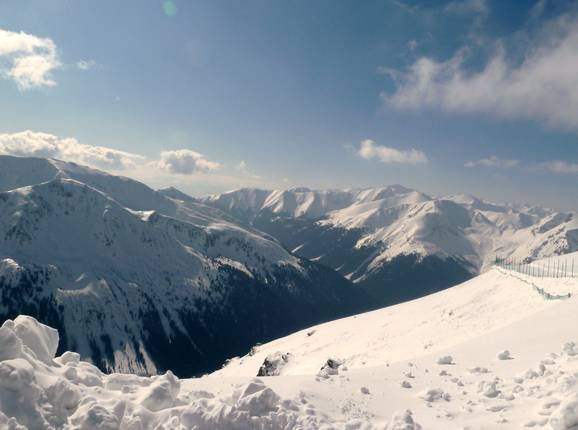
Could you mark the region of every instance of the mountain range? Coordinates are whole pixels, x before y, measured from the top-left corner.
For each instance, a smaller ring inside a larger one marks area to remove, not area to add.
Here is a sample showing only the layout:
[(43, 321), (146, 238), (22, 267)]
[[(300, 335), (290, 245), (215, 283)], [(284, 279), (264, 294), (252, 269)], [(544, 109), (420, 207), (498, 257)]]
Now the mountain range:
[(469, 196), (433, 197), (399, 185), (367, 189), (318, 191), (303, 188), (280, 191), (244, 189), (198, 199), (173, 188), (154, 190), (135, 180), (52, 159), (0, 156), (0, 322), (25, 313), (60, 330), (59, 351), (74, 350), (104, 370), (154, 375), (169, 369), (183, 377), (215, 370), (231, 356), (246, 354), (253, 346), (310, 325), (423, 296), (450, 287), (488, 269), (496, 255), (526, 261), (570, 252), (578, 249), (578, 226), (575, 214), (531, 206), (494, 204)]
[(372, 295), (376, 305), (388, 305), (419, 297), (469, 279), (490, 267), (497, 256), (523, 261), (567, 253), (578, 249), (578, 219), (576, 213), (564, 213), (536, 206), (492, 203), (467, 195), (458, 195), (435, 197), (398, 185), (379, 188), (335, 190), (314, 190), (303, 188), (270, 191), (257, 189), (241, 189), (199, 200), (230, 214), (243, 222), (275, 237), (289, 250), (296, 255), (324, 264), (365, 289)]
[(60, 351), (74, 350), (106, 371), (153, 374), (170, 369), (180, 376), (189, 376), (215, 369), (232, 355), (246, 351), (257, 342), (272, 339), (300, 327), (356, 312), (369, 306), (367, 298), (360, 289), (327, 267), (292, 255), (273, 238), (251, 227), (243, 226), (220, 210), (192, 201), (176, 200), (131, 179), (111, 175), (71, 163), (48, 159), (0, 156), (0, 321), (27, 314), (58, 329), (61, 334)]

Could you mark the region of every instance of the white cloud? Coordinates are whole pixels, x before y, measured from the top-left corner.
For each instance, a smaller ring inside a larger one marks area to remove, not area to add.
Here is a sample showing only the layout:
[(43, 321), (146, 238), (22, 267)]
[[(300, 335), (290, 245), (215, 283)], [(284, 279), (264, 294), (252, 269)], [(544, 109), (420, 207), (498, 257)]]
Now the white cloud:
[(0, 134), (0, 154), (9, 155), (55, 158), (104, 169), (121, 170), (133, 168), (144, 160), (142, 156), (104, 147), (80, 144), (75, 138), (62, 138), (46, 133), (34, 132), (30, 130), (11, 134)]
[(356, 154), (367, 160), (376, 159), (383, 163), (389, 164), (393, 163), (408, 164), (426, 163), (428, 160), (424, 152), (415, 149), (405, 150), (400, 150), (382, 145), (380, 145), (371, 140), (368, 139), (361, 142)]
[(219, 163), (207, 160), (200, 153), (186, 149), (161, 152), (158, 160), (153, 160), (141, 155), (105, 147), (82, 144), (73, 138), (61, 138), (50, 133), (26, 131), (9, 134), (0, 134), (0, 155), (10, 155), (61, 159), (106, 170), (144, 170), (151, 171), (151, 169), (172, 174), (186, 175), (211, 172), (221, 167)]
[(188, 175), (196, 173), (205, 173), (219, 169), (221, 167), (220, 163), (207, 160), (200, 153), (187, 149), (180, 149), (182, 150), (166, 151), (160, 153), (160, 160), (156, 163), (157, 167), (170, 173)]
[(465, 163), (465, 167), (479, 167), (498, 168), (502, 168), (506, 169), (515, 167), (519, 165), (519, 161), (511, 159), (502, 159), (495, 156), (491, 156), (491, 157), (483, 159), (473, 161), (469, 161)]
[(541, 168), (555, 173), (570, 174), (578, 174), (578, 163), (570, 163), (562, 161), (551, 161), (549, 162), (543, 163), (538, 166)]
[(51, 77), (51, 72), (60, 66), (57, 47), (51, 39), (47, 38), (40, 38), (33, 35), (22, 32), (13, 32), (0, 29), (0, 76), (6, 79), (10, 79), (14, 80), (20, 90), (27, 90), (38, 87), (48, 87), (56, 85), (55, 81)]
[(467, 48), (462, 49), (446, 62), (424, 57), (419, 59), (404, 73), (398, 72), (392, 75), (397, 88), (390, 94), (381, 94), (385, 103), (403, 110), (416, 110), (424, 108), (439, 109), (453, 113), (479, 113), (508, 118), (538, 119), (552, 126), (559, 126), (578, 130), (578, 20), (569, 16), (563, 16), (545, 26), (526, 51), (522, 61), (516, 64), (508, 60), (504, 49), (499, 47), (480, 71), (468, 71), (465, 64), (470, 52)]
[(80, 70), (85, 71), (95, 68), (97, 64), (94, 60), (81, 60), (76, 63), (76, 67)]

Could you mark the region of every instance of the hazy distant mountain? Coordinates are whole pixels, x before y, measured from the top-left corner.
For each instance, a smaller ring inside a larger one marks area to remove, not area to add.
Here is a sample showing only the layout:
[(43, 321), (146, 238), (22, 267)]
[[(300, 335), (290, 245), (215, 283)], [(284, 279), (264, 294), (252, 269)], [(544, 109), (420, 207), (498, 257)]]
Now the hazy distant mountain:
[(170, 198), (138, 182), (73, 164), (54, 160), (0, 156), (0, 321), (26, 313), (60, 329), (62, 336), (60, 349), (78, 351), (104, 369), (148, 373), (170, 369), (183, 376), (214, 369), (228, 357), (247, 351), (255, 342), (273, 338), (312, 323), (355, 312), (368, 306), (363, 292), (332, 270), (291, 255), (277, 241), (253, 228), (242, 226), (220, 210), (186, 199)]
[(381, 304), (389, 304), (417, 297), (455, 284), (469, 278), (488, 267), (497, 255), (528, 260), (578, 250), (578, 220), (575, 213), (561, 213), (548, 209), (536, 207), (494, 204), (469, 196), (433, 197), (399, 185), (384, 188), (329, 190), (320, 191), (302, 188), (283, 191), (268, 191), (256, 189), (242, 189), (206, 198), (204, 202), (229, 213), (242, 221), (274, 236), (295, 254), (328, 265), (354, 282), (366, 287)]

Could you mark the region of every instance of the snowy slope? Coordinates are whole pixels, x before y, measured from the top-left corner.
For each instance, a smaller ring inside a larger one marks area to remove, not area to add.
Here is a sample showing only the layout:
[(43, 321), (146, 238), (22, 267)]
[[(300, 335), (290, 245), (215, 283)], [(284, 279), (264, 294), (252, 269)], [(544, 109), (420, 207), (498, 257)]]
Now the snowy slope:
[[(532, 283), (552, 294), (578, 294), (578, 278), (535, 278), (498, 268), (493, 268), (487, 272), (458, 286), (409, 302), (319, 325), (255, 348), (251, 355), (231, 360), (225, 368), (216, 373), (222, 375), (255, 376), (266, 358), (275, 352), (292, 353), (291, 358), (281, 370), (281, 374), (293, 375), (304, 374), (315, 374), (327, 358), (332, 357), (344, 360), (350, 369), (369, 367), (413, 359), (437, 353), (494, 330), (498, 330), (553, 306), (560, 306), (559, 302), (545, 300), (532, 289)], [(568, 255), (578, 259), (578, 253)]]
[[(243, 189), (208, 197), (204, 201), (272, 235), (298, 255), (318, 261), (335, 269), (348, 278), (372, 291), (378, 300), (381, 295), (385, 304), (396, 303), (453, 285), (487, 269), (498, 255), (519, 260), (529, 260), (567, 253), (578, 250), (578, 217), (573, 213), (559, 213), (549, 209), (527, 206), (494, 204), (469, 196), (432, 197), (398, 185), (382, 188), (320, 191), (305, 189), (274, 191)], [(409, 288), (405, 295), (396, 295), (392, 291), (401, 288)], [(424, 286), (422, 290), (410, 290), (416, 282)]]
[[(578, 351), (576, 327), (578, 311), (578, 278), (535, 278), (500, 269), (494, 269), (463, 284), (415, 301), (313, 327), (254, 349), (251, 355), (231, 360), (227, 366), (212, 376), (218, 378), (257, 375), (266, 360), (279, 376), (269, 378), (271, 387), (277, 388), (296, 380), (302, 391), (322, 389), (326, 407), (341, 411), (384, 420), (397, 410), (411, 409), (416, 420), (428, 429), (468, 428), (479, 429), (538, 427), (573, 430), (578, 423)], [(553, 294), (573, 294), (568, 300), (547, 301), (533, 289), (534, 285)], [(332, 373), (326, 371), (328, 358), (341, 365)], [(578, 259), (577, 252), (560, 259)], [(285, 390), (287, 396), (295, 390)]]
[(54, 160), (0, 157), (0, 189), (8, 190), (0, 193), (0, 321), (25, 312), (58, 328), (62, 334), (61, 348), (75, 350), (104, 369), (148, 373), (172, 369), (176, 374), (189, 375), (214, 369), (233, 353), (246, 351), (255, 342), (285, 334), (298, 327), (354, 312), (367, 305), (362, 293), (332, 271), (290, 255), (278, 242), (254, 229), (240, 225), (217, 209), (169, 198), (137, 182), (79, 166)]
[[(104, 375), (96, 368), (80, 361), (78, 355), (67, 353), (53, 360), (58, 340), (58, 333), (24, 316), (5, 323), (0, 330), (0, 427), (17, 429), (19, 424), (32, 428), (108, 429), (174, 428), (205, 430), (266, 429), (420, 430), (549, 428), (555, 430), (574, 430), (578, 425), (578, 349), (576, 327), (578, 304), (575, 296), (563, 301), (545, 301), (532, 289), (532, 283), (553, 293), (578, 293), (578, 279), (538, 279), (495, 268), (472, 281), (410, 303), (323, 324), (255, 348), (251, 356), (233, 360), (222, 371), (197, 379), (178, 380), (170, 373), (149, 378), (118, 374)], [(279, 376), (254, 377), (265, 357), (270, 357), (268, 370), (277, 369)]]

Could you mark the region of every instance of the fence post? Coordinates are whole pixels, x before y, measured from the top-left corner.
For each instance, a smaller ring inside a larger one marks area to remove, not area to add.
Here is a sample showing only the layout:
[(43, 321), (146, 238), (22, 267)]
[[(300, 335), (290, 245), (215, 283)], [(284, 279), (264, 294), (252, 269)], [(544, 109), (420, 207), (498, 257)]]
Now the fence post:
[(559, 260), (557, 259), (555, 263), (556, 264), (555, 273), (555, 278), (558, 278), (559, 272)]
[(558, 261), (558, 264), (556, 264), (556, 278), (559, 278), (560, 276), (560, 260), (556, 260)]

